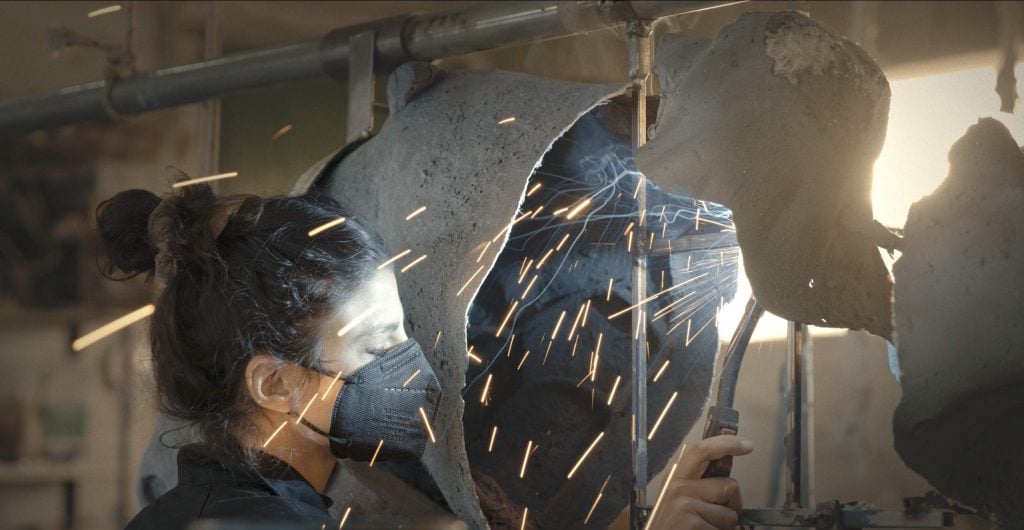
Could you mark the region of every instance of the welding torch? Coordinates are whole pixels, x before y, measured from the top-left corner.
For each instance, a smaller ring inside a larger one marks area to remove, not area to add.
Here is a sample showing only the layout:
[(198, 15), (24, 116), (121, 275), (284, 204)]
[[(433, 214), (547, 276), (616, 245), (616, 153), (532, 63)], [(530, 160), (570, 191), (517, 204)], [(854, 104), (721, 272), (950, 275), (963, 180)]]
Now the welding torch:
[[(737, 382), (742, 360), (755, 328), (764, 310), (752, 295), (747, 304), (742, 318), (730, 342), (725, 358), (719, 382), (715, 404), (709, 408), (703, 438), (725, 434), (734, 435), (738, 433), (739, 412), (733, 406)], [(732, 467), (732, 456), (727, 456), (722, 459), (711, 461), (702, 478), (730, 476)]]

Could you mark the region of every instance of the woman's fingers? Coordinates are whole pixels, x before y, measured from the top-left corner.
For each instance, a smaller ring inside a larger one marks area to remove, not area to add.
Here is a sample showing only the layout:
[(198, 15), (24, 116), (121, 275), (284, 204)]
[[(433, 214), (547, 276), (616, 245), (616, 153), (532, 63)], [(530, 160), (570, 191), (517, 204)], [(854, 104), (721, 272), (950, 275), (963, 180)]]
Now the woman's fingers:
[(694, 499), (690, 501), (692, 511), (713, 527), (717, 529), (726, 530), (733, 530), (737, 526), (738, 520), (738, 512), (729, 507)]
[(707, 469), (709, 461), (721, 459), (726, 456), (738, 456), (749, 454), (753, 449), (753, 443), (749, 440), (733, 435), (719, 435), (701, 440), (684, 450), (679, 460), (677, 476), (683, 479), (699, 479)]
[(673, 496), (682, 498), (684, 497), (696, 499), (708, 503), (723, 506), (737, 514), (742, 508), (742, 500), (738, 482), (734, 479), (727, 477), (717, 477), (697, 480), (674, 479), (670, 492)]

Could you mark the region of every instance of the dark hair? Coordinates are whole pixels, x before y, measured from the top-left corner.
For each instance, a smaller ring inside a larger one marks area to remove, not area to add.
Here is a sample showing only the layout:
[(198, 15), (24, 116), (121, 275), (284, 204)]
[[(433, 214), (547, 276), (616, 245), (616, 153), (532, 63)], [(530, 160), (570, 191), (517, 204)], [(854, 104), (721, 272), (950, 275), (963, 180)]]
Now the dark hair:
[[(122, 191), (96, 208), (101, 249), (113, 267), (130, 274), (155, 273), (158, 243), (174, 267), (157, 302), (150, 329), (153, 366), (161, 411), (193, 423), (206, 444), (222, 448), (237, 443), (232, 433), (254, 432), (246, 419), (256, 407), (244, 389), (244, 373), (249, 359), (259, 353), (267, 353), (285, 362), (320, 370), (322, 326), (328, 313), (371, 276), (389, 256), (383, 239), (363, 220), (347, 211), (331, 198), (315, 192), (297, 197), (278, 196), (264, 199), (254, 196), (216, 197), (208, 186), (201, 184), (181, 188), (182, 192), (162, 200), (147, 190)], [(166, 222), (159, 242), (150, 240), (149, 219), (158, 206)], [(238, 206), (216, 238), (210, 222), (221, 208)], [(310, 237), (310, 230), (343, 216), (346, 222)]]

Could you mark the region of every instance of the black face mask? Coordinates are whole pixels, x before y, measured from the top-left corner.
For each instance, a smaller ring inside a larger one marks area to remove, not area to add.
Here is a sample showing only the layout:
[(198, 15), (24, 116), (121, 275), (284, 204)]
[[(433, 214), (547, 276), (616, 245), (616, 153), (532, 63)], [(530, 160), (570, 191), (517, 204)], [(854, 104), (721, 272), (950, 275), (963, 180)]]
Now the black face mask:
[(309, 428), (329, 439), (331, 451), (336, 457), (364, 461), (371, 461), (382, 439), (383, 442), (375, 460), (420, 459), (430, 436), (420, 411), (421, 407), (432, 428), (442, 393), (439, 383), (416, 340), (410, 339), (397, 347), (372, 361), (350, 375), (340, 379), (344, 382), (335, 400), (328, 434), (303, 418), (301, 422)]

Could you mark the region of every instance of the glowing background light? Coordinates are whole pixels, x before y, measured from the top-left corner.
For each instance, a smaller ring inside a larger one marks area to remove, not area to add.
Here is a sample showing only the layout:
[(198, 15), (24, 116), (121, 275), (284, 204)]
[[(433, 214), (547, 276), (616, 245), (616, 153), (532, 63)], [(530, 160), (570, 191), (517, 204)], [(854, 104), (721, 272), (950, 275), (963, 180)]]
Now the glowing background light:
[[(872, 198), (875, 218), (887, 226), (902, 227), (912, 203), (933, 191), (948, 173), (948, 153), (951, 145), (982, 117), (993, 117), (1005, 124), (1019, 145), (1024, 141), (1024, 101), (1018, 100), (1016, 115), (999, 112), (999, 99), (995, 92), (996, 70), (993, 66), (890, 81), (892, 95), (886, 140), (874, 167)], [(751, 289), (745, 274), (740, 273), (736, 297), (722, 308), (720, 319), (721, 340), (728, 342), (740, 319)], [(752, 341), (785, 338), (787, 329), (786, 321), (767, 312), (757, 326)], [(811, 327), (816, 335), (846, 333), (844, 329)], [(1017, 65), (1018, 92), (1024, 93), (1024, 65)], [(882, 251), (883, 259), (890, 268), (893, 261)]]

